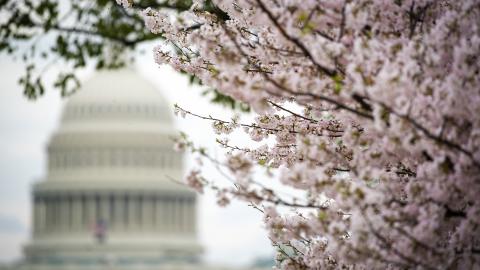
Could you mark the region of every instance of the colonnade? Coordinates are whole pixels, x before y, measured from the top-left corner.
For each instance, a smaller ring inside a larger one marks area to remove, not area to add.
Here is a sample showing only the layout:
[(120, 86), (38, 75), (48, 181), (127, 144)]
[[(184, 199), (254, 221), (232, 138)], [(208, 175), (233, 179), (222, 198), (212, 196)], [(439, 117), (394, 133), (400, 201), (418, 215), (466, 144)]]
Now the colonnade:
[(175, 152), (170, 148), (164, 147), (151, 148), (123, 147), (125, 148), (114, 147), (92, 148), (84, 147), (80, 149), (73, 148), (67, 149), (53, 149), (49, 150), (49, 160), (48, 164), (50, 172), (55, 171), (60, 171), (70, 169), (83, 169), (94, 168), (98, 169), (117, 168), (129, 168), (138, 169), (153, 168), (157, 169), (164, 168), (180, 168), (182, 163), (182, 156)]
[(118, 193), (86, 193), (58, 194), (52, 193), (35, 195), (33, 207), (34, 235), (82, 232), (91, 231), (98, 222), (106, 223), (107, 232), (126, 232), (139, 233), (143, 231), (151, 233), (170, 233), (195, 234), (195, 195), (179, 194), (145, 194), (128, 192)]

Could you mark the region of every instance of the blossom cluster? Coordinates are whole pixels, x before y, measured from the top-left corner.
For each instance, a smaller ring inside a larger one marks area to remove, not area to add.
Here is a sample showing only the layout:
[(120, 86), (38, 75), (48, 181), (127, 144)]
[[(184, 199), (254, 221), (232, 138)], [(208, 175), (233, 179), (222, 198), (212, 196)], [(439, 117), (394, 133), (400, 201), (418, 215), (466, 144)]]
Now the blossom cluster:
[[(213, 0), (216, 13), (202, 9), (203, 1), (198, 1), (191, 10), (175, 15), (150, 9), (144, 11), (146, 26), (154, 33), (161, 33), (175, 49), (160, 45), (154, 52), (156, 62), (169, 64), (179, 71), (190, 73), (207, 85), (239, 101), (249, 104), (257, 116), (251, 124), (210, 118), (217, 133), (227, 136), (235, 129), (243, 130), (257, 146), (243, 148), (218, 140), (228, 150), (224, 164), (236, 184), (221, 193), (220, 203), (225, 204), (232, 196), (253, 203), (265, 214), (264, 220), (272, 242), (279, 248), (278, 267), (285, 269), (331, 269), (336, 268), (391, 269), (471, 269), (480, 267), (480, 89), (480, 1), (418, 0), (387, 1), (379, 0), (301, 0)], [(279, 180), (281, 184), (296, 191), (287, 197), (255, 177), (255, 168), (267, 168), (272, 181)], [(199, 171), (187, 178), (197, 190), (201, 190), (197, 179)]]

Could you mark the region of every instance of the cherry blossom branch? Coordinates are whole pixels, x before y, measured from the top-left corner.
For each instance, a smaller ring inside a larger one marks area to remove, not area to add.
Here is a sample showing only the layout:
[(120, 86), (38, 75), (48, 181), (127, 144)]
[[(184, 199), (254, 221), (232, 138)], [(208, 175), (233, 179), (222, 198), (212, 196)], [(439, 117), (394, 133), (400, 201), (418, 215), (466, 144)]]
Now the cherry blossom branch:
[(275, 86), (280, 90), (289, 93), (290, 95), (300, 97), (305, 96), (324, 101), (331, 104), (336, 106), (338, 108), (350, 112), (359, 116), (367, 119), (374, 120), (374, 117), (369, 113), (365, 113), (349, 106), (341, 102), (327, 96), (313, 93), (309, 92), (295, 91), (287, 88), (271, 78), (270, 76), (265, 76), (265, 79), (271, 83)]
[[(268, 8), (264, 4), (261, 0), (256, 0), (260, 8), (266, 13), (268, 17), (286, 39), (289, 40), (297, 46), (312, 62), (320, 70), (331, 77), (335, 77), (337, 73), (322, 66), (316, 62), (311, 54), (301, 41), (288, 35), (284, 28), (280, 24)], [(384, 104), (381, 104), (394, 114), (408, 121), (416, 128), (424, 133), (427, 137), (456, 150), (461, 152), (466, 155), (472, 160), (476, 167), (480, 167), (480, 161), (476, 160), (471, 152), (465, 149), (459, 145), (450, 141), (440, 138), (432, 133), (415, 121), (407, 116), (396, 113), (395, 111)], [(311, 93), (301, 93), (293, 91), (286, 91), (292, 94), (300, 96), (305, 95), (319, 99), (333, 104), (340, 108), (356, 114), (369, 119), (373, 120), (372, 116), (353, 109), (328, 97)], [(286, 89), (275, 81), (270, 79), (267, 79), (279, 88)], [(411, 10), (409, 15), (414, 16), (413, 11)], [(428, 6), (421, 12), (425, 12)], [(414, 3), (412, 3), (412, 8), (414, 7)], [(413, 29), (410, 35), (413, 35)]]
[[(426, 137), (435, 141), (450, 148), (454, 149), (468, 156), (472, 161), (476, 167), (480, 168), (480, 161), (475, 159), (473, 153), (465, 149), (459, 145), (455, 143), (442, 138), (430, 132), (430, 131), (407, 115), (400, 114), (384, 103), (382, 102), (376, 101), (370, 98), (357, 94), (363, 99), (369, 100), (378, 104), (385, 108), (389, 112), (405, 120), (411, 124), (418, 130), (422, 132)], [(307, 92), (297, 92), (286, 88), (268, 76), (266, 76), (266, 79), (273, 84), (278, 88), (283, 90), (295, 96), (308, 96), (324, 101), (328, 102), (340, 108), (365, 118), (372, 120), (374, 120), (373, 116), (349, 107), (335, 100), (328, 97)]]
[(425, 127), (416, 121), (408, 115), (403, 114), (399, 113), (392, 108), (387, 105), (383, 102), (377, 101), (367, 97), (361, 96), (363, 98), (371, 101), (376, 103), (380, 105), (384, 108), (390, 113), (408, 122), (415, 128), (423, 133), (426, 137), (439, 143), (450, 148), (460, 152), (464, 154), (470, 158), (476, 167), (480, 168), (480, 161), (476, 160), (473, 153), (463, 148), (463, 147), (456, 143), (445, 139), (440, 136), (436, 135), (431, 132)]
[[(220, 167), (224, 167), (231, 170), (227, 165), (219, 161), (212, 157), (203, 149), (199, 149), (194, 146), (190, 141), (184, 145), (192, 150), (192, 152), (198, 153), (203, 157), (210, 161), (223, 176), (236, 186), (237, 190), (236, 191), (228, 190), (226, 191), (237, 197), (245, 198), (246, 200), (250, 200), (268, 202), (273, 204), (278, 205), (296, 208), (306, 208), (325, 209), (325, 205), (318, 205), (311, 203), (299, 204), (301, 203), (290, 202), (279, 196), (277, 191), (265, 186), (259, 182), (251, 180), (252, 184), (259, 186), (271, 196), (264, 196), (260, 195), (256, 192), (254, 190), (246, 191), (239, 187), (240, 186), (235, 185), (236, 181), (223, 171)], [(209, 181), (203, 178), (203, 184), (208, 184), (212, 190), (222, 190), (218, 186), (214, 185), (214, 181)], [(293, 201), (299, 200), (297, 198), (293, 198)]]
[(318, 123), (318, 121), (314, 119), (303, 116), (285, 108), (285, 107), (279, 105), (269, 100), (268, 103), (277, 108), (287, 112), (297, 117), (308, 121), (314, 123)]
[(256, 190), (246, 190), (235, 184), (236, 190), (226, 190), (219, 187), (213, 184), (216, 181), (208, 181), (204, 179), (205, 183), (209, 184), (210, 189), (218, 191), (222, 190), (236, 197), (249, 202), (253, 201), (270, 203), (277, 206), (281, 206), (293, 208), (318, 209), (326, 209), (326, 205), (319, 205), (311, 203), (302, 203), (291, 202), (287, 201), (276, 194), (274, 190), (266, 187), (257, 182), (251, 182), (254, 184), (261, 186), (264, 191), (270, 195), (268, 196), (263, 196), (259, 194)]
[[(318, 94), (307, 92), (303, 92), (291, 90), (282, 85), (273, 79), (265, 73), (260, 73), (264, 78), (278, 88), (278, 89), (288, 93), (293, 96), (307, 96), (321, 100), (329, 103), (336, 106), (336, 107), (350, 112), (367, 119), (374, 120), (373, 115), (365, 113), (350, 107), (336, 100), (326, 96)], [(258, 67), (256, 63), (251, 62), (250, 58), (248, 56), (237, 42), (231, 35), (229, 30), (222, 24), (221, 25), (231, 40), (239, 51), (248, 62), (250, 64), (254, 65)], [(270, 91), (264, 90), (271, 94), (275, 94)], [(260, 0), (256, 0), (260, 2)]]
[(343, 36), (345, 31), (346, 19), (346, 11), (347, 1), (344, 2), (341, 12), (341, 22), (339, 31), (337, 39), (337, 42), (340, 42)]
[[(283, 130), (273, 128), (263, 127), (255, 124), (235, 123), (231, 122), (233, 121), (228, 121), (210, 116), (205, 116), (198, 114), (192, 112), (184, 109), (177, 105), (175, 105), (176, 110), (180, 110), (184, 113), (204, 120), (215, 121), (223, 124), (236, 125), (243, 127), (255, 129), (259, 129), (274, 132), (280, 132)], [(310, 133), (310, 134), (318, 136), (324, 136), (332, 138), (339, 137), (343, 136), (342, 135), (334, 134), (321, 134), (317, 133)], [(286, 130), (290, 133), (295, 134), (302, 134), (301, 132), (297, 131), (293, 128), (293, 129)], [(326, 129), (329, 131), (331, 130)]]
[(278, 250), (294, 264), (298, 265), (301, 268), (294, 268), (297, 270), (297, 269), (300, 270), (308, 269), (308, 267), (303, 263), (294, 258), (283, 249), (283, 247), (271, 238), (270, 237), (270, 241), (271, 241), (273, 246), (278, 248)]
[[(479, 158), (477, 154), (480, 121), (477, 115), (478, 83), (475, 76), (480, 70), (478, 61), (480, 38), (480, 29), (471, 26), (478, 20), (479, 7), (476, 0), (429, 2), (428, 12), (423, 12), (417, 2), (392, 1), (309, 1), (299, 4), (294, 1), (257, 0), (253, 1), (217, 1), (221, 17), (196, 10), (185, 12), (178, 21), (163, 12), (146, 14), (149, 26), (157, 33), (165, 33), (182, 50), (173, 52), (160, 48), (155, 55), (157, 63), (169, 63), (179, 70), (188, 72), (222, 93), (249, 103), (255, 111), (255, 120), (242, 124), (236, 117), (229, 121), (179, 110), (181, 114), (194, 116), (211, 121), (217, 134), (224, 134), (225, 138), (216, 142), (226, 150), (226, 160), (221, 162), (215, 157), (214, 166), (224, 172), (233, 185), (213, 187), (222, 206), (232, 198), (255, 204), (266, 204), (264, 215), (273, 214), (277, 220), (264, 220), (273, 239), (292, 246), (294, 253), (288, 253), (310, 269), (337, 268), (393, 269), (419, 267), (427, 270), (442, 265), (447, 267), (468, 268), (479, 262), (477, 243), (480, 228), (476, 222), (479, 205), (474, 202), (478, 187)], [(241, 127), (256, 142), (266, 143), (257, 148), (249, 144), (244, 147), (228, 141), (228, 134)], [(256, 178), (256, 174), (264, 169), (267, 177), (279, 180), (282, 187), (296, 190), (289, 197), (281, 193), (282, 189)], [(205, 23), (195, 31), (182, 31), (194, 22)], [(283, 267), (298, 267), (286, 257)], [(199, 171), (188, 178), (193, 181), (201, 176)], [(276, 209), (289, 211), (288, 215), (279, 215)], [(331, 201), (330, 206), (322, 202), (326, 195)], [(202, 180), (199, 185), (211, 185)]]
[[(280, 105), (269, 100), (268, 103), (277, 108), (284, 111), (289, 113), (294, 116), (311, 122), (317, 124), (315, 123), (319, 123), (319, 121), (312, 118), (310, 118), (294, 112)], [(338, 129), (333, 129), (328, 127), (324, 128), (329, 131), (334, 132), (340, 133), (344, 132), (344, 130)], [(363, 132), (363, 129), (361, 127), (357, 126), (354, 127), (360, 132)]]
[(280, 32), (284, 38), (285, 38), (293, 43), (304, 53), (317, 68), (319, 70), (330, 77), (333, 77), (337, 75), (337, 71), (329, 69), (329, 68), (323, 66), (316, 61), (313, 56), (303, 43), (300, 40), (289, 35), (276, 19), (274, 15), (271, 12), (264, 4), (261, 0), (256, 0), (257, 3), (261, 9), (268, 17)]
[(417, 266), (421, 265), (421, 266), (425, 267), (425, 269), (435, 270), (435, 268), (422, 262), (409, 257), (401, 252), (390, 243), (392, 242), (389, 241), (374, 228), (373, 224), (366, 213), (365, 214), (364, 209), (361, 210), (363, 217), (367, 223), (369, 229), (375, 237), (383, 243), (388, 249), (392, 250), (393, 253), (402, 259), (408, 262), (412, 265)]

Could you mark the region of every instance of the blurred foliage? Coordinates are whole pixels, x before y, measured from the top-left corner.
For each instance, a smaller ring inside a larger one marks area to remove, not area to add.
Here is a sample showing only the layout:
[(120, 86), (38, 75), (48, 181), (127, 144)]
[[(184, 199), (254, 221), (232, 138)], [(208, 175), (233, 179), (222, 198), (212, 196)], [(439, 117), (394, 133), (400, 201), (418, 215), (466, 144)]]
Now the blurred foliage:
[(202, 95), (210, 97), (210, 101), (213, 103), (221, 104), (228, 108), (232, 109), (233, 110), (238, 110), (244, 112), (249, 112), (250, 108), (248, 104), (236, 101), (232, 97), (224, 95), (219, 92), (215, 89), (208, 89), (204, 91), (203, 90)]
[[(77, 75), (90, 61), (94, 62), (97, 69), (116, 69), (124, 66), (129, 62), (135, 60), (124, 57), (126, 51), (134, 50), (142, 43), (162, 38), (162, 35), (154, 35), (147, 30), (138, 12), (149, 6), (155, 9), (167, 9), (173, 12), (178, 12), (190, 9), (192, 0), (134, 0), (133, 8), (127, 10), (118, 5), (115, 0), (0, 0), (0, 53), (9, 55), (16, 59), (20, 58), (25, 64), (25, 71), (18, 81), (23, 88), (24, 94), (28, 99), (36, 99), (42, 96), (47, 88), (46, 83), (46, 73), (50, 72), (55, 64), (63, 63), (66, 68), (54, 74), (55, 80), (51, 86), (59, 90), (62, 96), (66, 96), (78, 89), (80, 85)], [(233, 99), (222, 95), (216, 91), (212, 90), (213, 97), (212, 102), (221, 103), (233, 108), (238, 108)], [(204, 9), (215, 14), (223, 20), (227, 20), (228, 16), (208, 1)], [(199, 83), (199, 79), (191, 78), (192, 83)], [(41, 42), (44, 38), (49, 38), (48, 42)]]

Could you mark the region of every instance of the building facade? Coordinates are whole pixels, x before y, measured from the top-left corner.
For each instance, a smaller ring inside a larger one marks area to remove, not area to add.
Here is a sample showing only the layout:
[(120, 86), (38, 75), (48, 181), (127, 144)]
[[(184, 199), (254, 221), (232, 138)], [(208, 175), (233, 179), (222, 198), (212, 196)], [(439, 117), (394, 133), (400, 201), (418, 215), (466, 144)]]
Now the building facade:
[(82, 89), (68, 100), (64, 108), (60, 125), (48, 144), (48, 174), (34, 185), (32, 194), (33, 228), (31, 241), (24, 248), (25, 259), (20, 269), (197, 269), (201, 269), (200, 257), (202, 249), (197, 241), (196, 224), (196, 197), (194, 193), (173, 181), (182, 178), (182, 154), (174, 152), (171, 137), (174, 132), (170, 109), (160, 93), (131, 69), (126, 68), (118, 71), (102, 71), (83, 84)]

